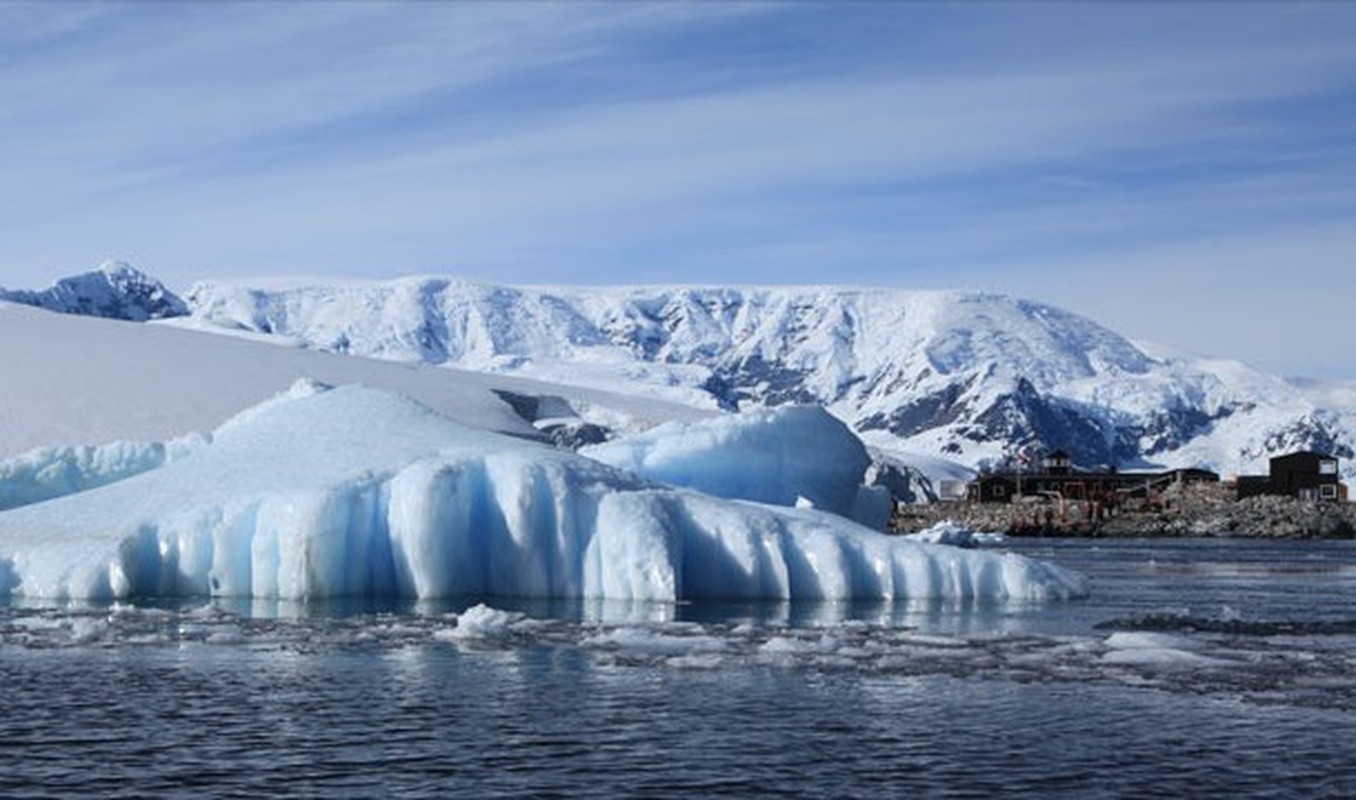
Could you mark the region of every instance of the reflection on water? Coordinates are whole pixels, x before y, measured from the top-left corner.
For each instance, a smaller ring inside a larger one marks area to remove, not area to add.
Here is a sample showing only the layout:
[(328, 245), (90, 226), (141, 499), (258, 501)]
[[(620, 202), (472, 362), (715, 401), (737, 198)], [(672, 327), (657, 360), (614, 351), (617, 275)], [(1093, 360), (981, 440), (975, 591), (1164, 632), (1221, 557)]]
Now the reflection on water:
[[(856, 621), (886, 626), (941, 626), (957, 623), (966, 625), (1024, 612), (1038, 613), (1050, 606), (1023, 602), (931, 600), (893, 601), (745, 601), (685, 603), (590, 599), (505, 598), (484, 596), (469, 596), (432, 600), (345, 598), (305, 603), (274, 600), (215, 598), (210, 606), (241, 617), (298, 619), (371, 615), (409, 615), (426, 617), (457, 614), (475, 605), (483, 604), (540, 618), (582, 623), (619, 624), (660, 624), (679, 621), (710, 622), (735, 621), (753, 624), (801, 627), (820, 627)], [(182, 599), (160, 603), (151, 599), (136, 604), (140, 607), (186, 608)]]
[(1167, 795), (1263, 794), (1288, 785), (1314, 796), (1356, 793), (1348, 742), (1356, 732), (1356, 549), (1351, 542), (1081, 541), (1014, 542), (1023, 551), (1087, 573), (1093, 586), (1088, 600), (1047, 606), (929, 603), (667, 604), (461, 599), (444, 603), (289, 603), (225, 601), (67, 607), (22, 603), (0, 607), (0, 677), (7, 713), (0, 717), (0, 793), (70, 795), (187, 792), (327, 794), (638, 794), (650, 796), (745, 794), (1139, 794), (1148, 785)]
[(149, 618), (165, 614), (199, 617), (217, 614), (252, 620), (326, 620), (350, 618), (403, 616), (413, 618), (453, 617), (468, 608), (483, 604), (541, 619), (611, 625), (656, 625), (674, 622), (730, 622), (789, 627), (822, 627), (854, 622), (890, 627), (977, 629), (1024, 615), (1048, 613), (1052, 606), (1038, 603), (932, 599), (903, 601), (712, 601), (678, 603), (592, 599), (558, 599), (467, 596), (432, 600), (392, 598), (335, 598), (306, 602), (261, 598), (142, 598), (133, 602), (69, 603), (54, 606), (46, 601), (21, 598), (0, 601), (0, 614), (30, 611), (46, 616), (96, 617), (106, 615), (115, 620), (138, 614)]

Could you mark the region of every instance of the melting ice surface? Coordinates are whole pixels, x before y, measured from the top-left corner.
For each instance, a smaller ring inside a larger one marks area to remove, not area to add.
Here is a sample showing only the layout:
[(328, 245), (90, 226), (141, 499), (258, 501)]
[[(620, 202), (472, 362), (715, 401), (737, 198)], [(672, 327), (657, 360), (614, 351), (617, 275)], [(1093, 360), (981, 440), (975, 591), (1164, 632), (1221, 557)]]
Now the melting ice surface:
[[(238, 415), (187, 452), (157, 468), (99, 487), (0, 513), (0, 597), (88, 600), (177, 596), (249, 597), (306, 600), (333, 597), (440, 597), (467, 596), (595, 598), (668, 602), (699, 599), (929, 599), (1042, 601), (1075, 597), (1084, 591), (1081, 577), (1054, 566), (1012, 554), (965, 551), (889, 537), (820, 510), (784, 508), (724, 499), (657, 483), (583, 456), (457, 424), (398, 394), (355, 386), (333, 389), (299, 384), (292, 391)], [(712, 472), (729, 469), (713, 450)]]
[(789, 406), (691, 422), (672, 421), (643, 433), (581, 449), (585, 455), (616, 467), (668, 484), (688, 487), (711, 495), (792, 506), (801, 498), (814, 507), (850, 517), (857, 501), (862, 474), (871, 461), (864, 447), (845, 425), (818, 406)]

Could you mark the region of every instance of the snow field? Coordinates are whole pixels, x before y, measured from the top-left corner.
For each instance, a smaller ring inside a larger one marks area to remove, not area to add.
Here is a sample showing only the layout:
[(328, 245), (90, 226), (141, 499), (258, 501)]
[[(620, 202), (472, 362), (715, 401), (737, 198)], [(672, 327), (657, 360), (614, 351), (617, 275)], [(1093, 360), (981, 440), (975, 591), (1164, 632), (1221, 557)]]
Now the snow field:
[(359, 384), (396, 391), (468, 427), (536, 438), (541, 434), (494, 393), (502, 390), (525, 396), (563, 396), (576, 408), (588, 408), (588, 419), (602, 418), (616, 430), (643, 429), (672, 419), (696, 419), (711, 413), (643, 397), (571, 388), (510, 377), (396, 363), (279, 346), (156, 323), (144, 324), (55, 313), (0, 301), (0, 360), (7, 368), (0, 386), (0, 459), (20, 457), (36, 449), (91, 446), (119, 442), (162, 442), (216, 428), (232, 417), (284, 391), (299, 379), (307, 378), (333, 385)]

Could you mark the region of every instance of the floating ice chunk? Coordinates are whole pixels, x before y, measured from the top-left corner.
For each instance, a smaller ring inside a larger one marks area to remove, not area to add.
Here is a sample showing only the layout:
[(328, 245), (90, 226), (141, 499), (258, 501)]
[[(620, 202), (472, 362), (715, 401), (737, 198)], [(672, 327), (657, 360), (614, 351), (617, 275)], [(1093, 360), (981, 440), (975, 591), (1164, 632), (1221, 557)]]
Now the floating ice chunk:
[(792, 636), (772, 636), (760, 647), (760, 651), (766, 654), (781, 654), (790, 655), (819, 654), (825, 652), (826, 648), (821, 640), (799, 638)]
[(252, 409), (218, 428), (207, 444), (158, 469), (88, 491), (0, 513), (0, 595), (58, 599), (109, 599), (154, 596), (230, 596), (294, 600), (348, 596), (450, 597), (467, 595), (585, 598), (668, 602), (698, 599), (877, 599), (930, 598), (1040, 601), (1073, 597), (1084, 591), (1081, 578), (1058, 568), (1016, 556), (936, 548), (880, 534), (823, 511), (778, 508), (665, 487), (591, 459), (544, 446), (461, 426), (400, 395), (356, 386), (329, 390), (310, 387)]
[(456, 627), (447, 632), (446, 638), (454, 640), (500, 638), (508, 634), (514, 625), (526, 619), (524, 614), (495, 609), (483, 604), (477, 604), (458, 615)]
[(871, 460), (861, 442), (846, 425), (817, 406), (785, 406), (689, 422), (672, 422), (626, 438), (580, 449), (583, 454), (616, 467), (670, 485), (690, 488), (719, 497), (741, 499), (792, 507), (813, 507), (845, 516), (853, 515), (864, 473)]
[(1118, 632), (1108, 637), (1105, 643), (1108, 650), (1102, 657), (1103, 663), (1111, 665), (1149, 667), (1164, 669), (1184, 669), (1202, 667), (1225, 666), (1228, 662), (1194, 652), (1202, 648), (1203, 644), (1187, 637), (1158, 633), (1134, 632)]
[(615, 650), (628, 653), (662, 656), (689, 656), (724, 652), (728, 646), (727, 640), (716, 636), (683, 634), (679, 635), (670, 632), (638, 627), (620, 627), (585, 639), (582, 643), (585, 647)]
[(1105, 644), (1111, 650), (1190, 650), (1199, 649), (1201, 644), (1186, 637), (1170, 634), (1151, 632), (1116, 632), (1107, 637)]
[(953, 520), (948, 519), (939, 522), (927, 529), (904, 537), (913, 541), (934, 544), (943, 544), (967, 548), (979, 545), (996, 544), (1004, 541), (1006, 537), (1000, 533), (978, 533)]

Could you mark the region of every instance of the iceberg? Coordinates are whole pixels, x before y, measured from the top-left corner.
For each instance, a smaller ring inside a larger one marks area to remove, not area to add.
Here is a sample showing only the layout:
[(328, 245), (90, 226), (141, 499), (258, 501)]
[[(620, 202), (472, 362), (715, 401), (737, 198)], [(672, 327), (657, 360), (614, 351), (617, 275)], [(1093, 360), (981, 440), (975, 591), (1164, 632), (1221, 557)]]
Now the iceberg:
[(670, 602), (710, 599), (922, 599), (1048, 601), (1082, 595), (1082, 577), (1051, 565), (1014, 555), (928, 545), (888, 536), (817, 509), (781, 508), (676, 488), (571, 452), (459, 424), (398, 393), (357, 386), (334, 388), (302, 383), (293, 390), (238, 414), (177, 458), (130, 477), (77, 493), (0, 512), (0, 597), (90, 601), (198, 596), (307, 600), (336, 597), (405, 597), (425, 599), (462, 596), (591, 598)]
[(200, 437), (189, 436), (166, 443), (121, 441), (102, 445), (86, 445), (38, 448), (15, 457), (0, 460), (0, 511), (87, 490), (118, 481), (162, 466), (169, 461), (181, 456), (201, 442)]
[(674, 421), (619, 440), (582, 448), (579, 452), (601, 462), (666, 484), (685, 487), (719, 497), (748, 500), (789, 507), (811, 507), (851, 517), (858, 502), (863, 476), (871, 460), (863, 444), (844, 423), (818, 406), (808, 405), (762, 409), (690, 422)]

